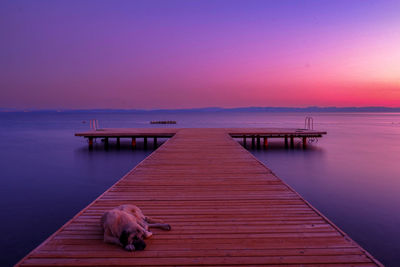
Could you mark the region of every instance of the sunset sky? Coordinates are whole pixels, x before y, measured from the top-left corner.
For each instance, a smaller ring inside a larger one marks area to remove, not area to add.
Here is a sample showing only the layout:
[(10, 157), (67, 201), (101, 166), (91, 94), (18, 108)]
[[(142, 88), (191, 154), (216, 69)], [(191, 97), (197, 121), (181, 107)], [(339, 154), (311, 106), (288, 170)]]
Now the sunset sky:
[(220, 1), (166, 1), (15, 1), (1, 0), (0, 8), (0, 108), (130, 108), (137, 109), (210, 107), (281, 106), (299, 107), (312, 106), (379, 106), (400, 107), (400, 1), (361, 0), (329, 1)]

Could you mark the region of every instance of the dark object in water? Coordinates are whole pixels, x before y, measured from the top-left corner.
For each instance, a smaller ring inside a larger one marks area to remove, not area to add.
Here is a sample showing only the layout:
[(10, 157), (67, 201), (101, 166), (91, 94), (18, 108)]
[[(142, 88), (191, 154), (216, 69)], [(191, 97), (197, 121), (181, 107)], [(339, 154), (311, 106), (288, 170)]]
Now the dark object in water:
[(150, 121), (150, 124), (175, 124), (178, 122), (174, 121)]

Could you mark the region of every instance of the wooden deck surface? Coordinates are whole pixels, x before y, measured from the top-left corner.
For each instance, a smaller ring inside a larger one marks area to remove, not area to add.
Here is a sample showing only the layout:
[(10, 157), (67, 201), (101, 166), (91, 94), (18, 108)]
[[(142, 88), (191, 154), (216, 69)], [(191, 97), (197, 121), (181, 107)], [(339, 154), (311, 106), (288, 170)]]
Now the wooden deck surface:
[[(303, 266), (307, 265), (340, 266), (377, 266), (379, 263), (305, 201), (227, 134), (225, 130), (209, 129), (181, 129), (170, 139), (108, 190), (17, 264), (23, 266), (70, 265), (139, 266), (240, 265), (250, 266), (255, 265)], [(152, 238), (147, 240), (147, 250), (139, 252), (127, 252), (116, 246), (103, 243), (99, 217), (107, 210), (127, 202), (140, 207), (146, 215), (162, 219), (171, 224), (172, 231), (155, 230)]]

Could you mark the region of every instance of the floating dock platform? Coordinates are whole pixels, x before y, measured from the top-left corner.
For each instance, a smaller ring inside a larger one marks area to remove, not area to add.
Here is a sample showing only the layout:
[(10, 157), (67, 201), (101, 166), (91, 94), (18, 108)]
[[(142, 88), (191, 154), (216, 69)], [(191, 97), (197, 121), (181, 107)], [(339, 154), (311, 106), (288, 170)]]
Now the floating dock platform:
[[(285, 128), (217, 128), (218, 130), (227, 134), (234, 138), (242, 138), (244, 146), (247, 147), (247, 141), (251, 139), (251, 147), (260, 147), (262, 142), (263, 142), (262, 146), (267, 147), (268, 145), (268, 139), (277, 138), (284, 140), (286, 147), (289, 147), (289, 140), (290, 142), (290, 147), (294, 148), (294, 141), (296, 138), (301, 140), (303, 148), (307, 148), (307, 141), (317, 139), (328, 133), (322, 131), (318, 131), (305, 129)], [(153, 139), (153, 143), (154, 147), (157, 147), (157, 138), (169, 138), (185, 128), (120, 128), (118, 129), (100, 129), (93, 131), (78, 133), (74, 135), (84, 137), (88, 139), (89, 148), (92, 148), (95, 140), (99, 138), (103, 140), (106, 147), (107, 147), (110, 139), (115, 139), (117, 145), (120, 145), (120, 139), (131, 139), (132, 143), (132, 147), (136, 147), (136, 138), (143, 138), (144, 147), (147, 147), (148, 139)], [(215, 128), (208, 128), (208, 130), (215, 130)], [(198, 128), (200, 129), (207, 130), (207, 128)]]
[[(170, 139), (68, 222), (19, 262), (18, 266), (221, 266), (243, 265), (248, 266), (262, 265), (297, 266), (382, 266), (381, 264), (281, 180), (231, 137), (270, 138), (280, 137), (307, 138), (322, 135), (322, 132), (298, 132), (291, 130), (266, 131), (261, 129), (124, 129), (110, 130), (76, 134), (90, 138), (116, 138), (159, 137), (169, 135)], [(146, 215), (161, 219), (173, 226), (170, 232), (155, 229), (153, 237), (147, 240), (147, 250), (136, 252), (128, 252), (117, 246), (103, 243), (103, 236), (100, 224), (100, 217), (105, 211), (122, 204), (134, 204), (140, 207)]]

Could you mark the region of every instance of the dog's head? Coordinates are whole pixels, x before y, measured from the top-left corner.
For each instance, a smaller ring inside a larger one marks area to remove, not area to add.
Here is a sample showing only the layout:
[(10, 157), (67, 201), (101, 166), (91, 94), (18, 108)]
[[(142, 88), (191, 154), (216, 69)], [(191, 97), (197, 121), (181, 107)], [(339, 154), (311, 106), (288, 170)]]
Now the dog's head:
[(120, 237), (120, 241), (123, 246), (126, 250), (144, 250), (146, 246), (146, 243), (144, 242), (145, 234), (140, 231), (139, 229), (134, 229), (136, 230), (125, 230), (121, 233)]

